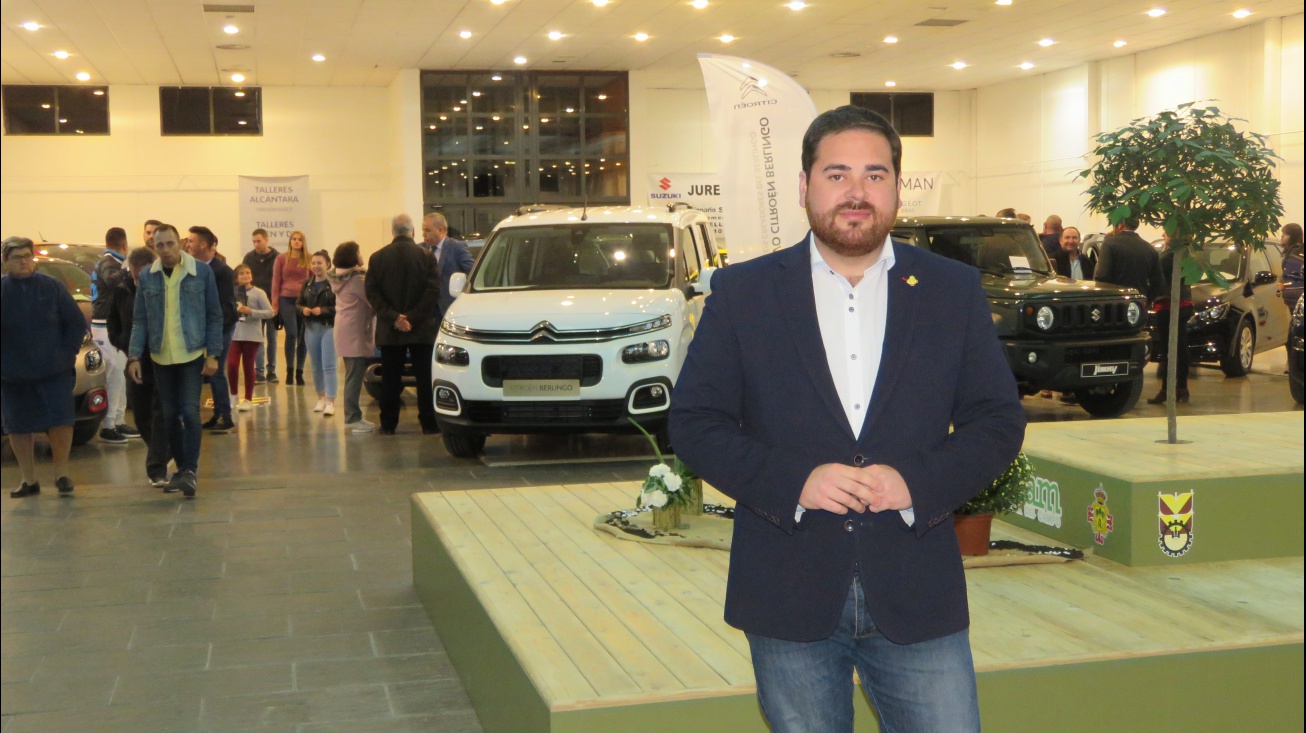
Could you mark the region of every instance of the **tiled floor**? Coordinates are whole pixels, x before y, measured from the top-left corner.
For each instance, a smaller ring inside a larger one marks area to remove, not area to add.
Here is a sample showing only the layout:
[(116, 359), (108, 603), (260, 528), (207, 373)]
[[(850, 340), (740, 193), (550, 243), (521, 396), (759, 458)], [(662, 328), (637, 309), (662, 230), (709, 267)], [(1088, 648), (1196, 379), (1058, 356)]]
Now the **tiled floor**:
[[(149, 488), (143, 479), (144, 446), (93, 444), (74, 450), (75, 499), (59, 499), (45, 463), (41, 477), (50, 490), (33, 499), (2, 499), (0, 665), (3, 733), (371, 732), (473, 733), (481, 728), (412, 588), (408, 497), (411, 492), (639, 478), (646, 463), (617, 460), (593, 464), (565, 459), (636, 455), (644, 447), (637, 438), (575, 438), (493, 439), (489, 448), (498, 467), (450, 459), (437, 438), (420, 436), (410, 410), (396, 437), (344, 433), (340, 419), (313, 415), (310, 389), (273, 386), (271, 404), (241, 418), (237, 433), (205, 437), (199, 498), (191, 503)], [(1223, 380), (1217, 372), (1202, 369), (1192, 383), (1193, 404), (1180, 410), (1195, 413), (1291, 410), (1281, 350), (1258, 358), (1257, 372), (1243, 380)], [(1081, 410), (1034, 397), (1025, 400), (1033, 420), (1087, 419)], [(19, 484), (17, 466), (6, 448), (0, 483), (7, 490)], [(1163, 416), (1162, 408), (1140, 406), (1133, 416)]]

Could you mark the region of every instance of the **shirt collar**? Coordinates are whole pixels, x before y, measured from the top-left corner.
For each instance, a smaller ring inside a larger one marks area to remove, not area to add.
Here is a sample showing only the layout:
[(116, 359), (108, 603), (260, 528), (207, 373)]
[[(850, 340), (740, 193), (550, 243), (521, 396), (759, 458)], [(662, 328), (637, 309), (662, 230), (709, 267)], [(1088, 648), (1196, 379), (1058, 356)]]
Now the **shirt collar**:
[(106, 247), (105, 250), (105, 254), (111, 255), (120, 262), (125, 261), (125, 255), (121, 254), (114, 250)]
[[(891, 236), (886, 235), (886, 240), (880, 251), (880, 255), (875, 264), (867, 268), (867, 272), (884, 262), (886, 270), (891, 269), (896, 260), (893, 241)], [(814, 233), (809, 231), (808, 241), (812, 268), (815, 273), (823, 270), (828, 271), (832, 269), (826, 262), (815, 242)]]
[[(179, 264), (183, 271), (187, 275), (194, 276), (197, 272), (195, 259), (188, 253), (182, 251), (182, 258)], [(161, 259), (156, 259), (150, 268), (150, 272), (155, 273), (160, 273), (163, 269)]]

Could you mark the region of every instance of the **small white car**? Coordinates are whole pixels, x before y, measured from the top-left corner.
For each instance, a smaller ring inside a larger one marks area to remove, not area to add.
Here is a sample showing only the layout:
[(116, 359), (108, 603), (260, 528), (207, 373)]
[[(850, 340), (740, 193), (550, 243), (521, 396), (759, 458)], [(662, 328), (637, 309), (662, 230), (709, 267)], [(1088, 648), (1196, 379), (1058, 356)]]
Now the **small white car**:
[(445, 316), (434, 351), (432, 369), (435, 406), (446, 450), (455, 457), (474, 457), (482, 451), (487, 436), (492, 434), (634, 432), (631, 417), (667, 447), (666, 420), (673, 388), (700, 317), (718, 257), (705, 213), (680, 204), (667, 207), (591, 207), (587, 209), (526, 210), (497, 224), (470, 275), (453, 274), (449, 290), (456, 299)]

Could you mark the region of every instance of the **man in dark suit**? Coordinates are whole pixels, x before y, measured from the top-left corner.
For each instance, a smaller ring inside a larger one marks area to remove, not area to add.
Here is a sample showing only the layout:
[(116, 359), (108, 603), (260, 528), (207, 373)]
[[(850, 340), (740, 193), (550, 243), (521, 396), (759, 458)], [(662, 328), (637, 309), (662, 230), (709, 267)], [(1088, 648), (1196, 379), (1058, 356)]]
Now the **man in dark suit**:
[(675, 388), (670, 419), (671, 440), (680, 459), (737, 503), (724, 618), (749, 638), (762, 708), (774, 731), (852, 731), (852, 672), (855, 666), (886, 729), (910, 731), (979, 731), (978, 704), (968, 634), (966, 589), (952, 512), (996, 478), (1014, 460), (1023, 439), (1025, 417), (975, 269), (889, 239), (897, 208), (902, 142), (887, 120), (868, 110), (847, 106), (819, 115), (804, 135), (799, 193), (813, 232), (793, 247), (715, 272), (703, 317)]
[(1109, 236), (1104, 239), (1094, 278), (1097, 281), (1136, 289), (1150, 300), (1164, 295), (1166, 279), (1160, 268), (1158, 251), (1136, 233), (1139, 223), (1137, 219), (1129, 219), (1118, 224)]
[(1080, 250), (1081, 236), (1079, 231), (1075, 226), (1062, 229), (1060, 240), (1060, 246), (1053, 259), (1053, 265), (1058, 275), (1078, 280), (1093, 280), (1095, 272), (1094, 262), (1082, 254)]
[(439, 276), (436, 261), (413, 240), (414, 226), (411, 217), (401, 213), (392, 220), (393, 241), (371, 256), (365, 283), (367, 298), (376, 315), (375, 341), (381, 352), (382, 376), (382, 394), (379, 432), (383, 435), (393, 434), (397, 426), (403, 386), (402, 382), (405, 360), (411, 360), (416, 386), (419, 420), (424, 434), (438, 433), (432, 395), (431, 364), (433, 345), (438, 335), (440, 321), (436, 316), (440, 292)]
[(470, 273), (474, 262), (465, 242), (448, 236), (448, 227), (446, 218), (440, 213), (431, 213), (424, 216), (422, 228), (424, 248), (436, 257), (440, 274), (440, 295), (437, 322), (441, 321), (444, 314), (452, 304), (454, 298), (449, 291), (450, 279), (455, 272)]
[(1043, 231), (1040, 236), (1040, 240), (1049, 258), (1055, 257), (1061, 245), (1061, 237), (1063, 230), (1063, 223), (1061, 218), (1057, 215), (1050, 215), (1045, 221)]
[(217, 433), (226, 433), (233, 430), (232, 408), (225, 366), (238, 315), (236, 308), (234, 271), (217, 251), (218, 238), (207, 226), (191, 226), (186, 249), (198, 261), (207, 264), (213, 272), (222, 312), (222, 328), (223, 350), (218, 356), (219, 369), (214, 375), (207, 377), (213, 403), (213, 413), (210, 419), (202, 424), (202, 428)]

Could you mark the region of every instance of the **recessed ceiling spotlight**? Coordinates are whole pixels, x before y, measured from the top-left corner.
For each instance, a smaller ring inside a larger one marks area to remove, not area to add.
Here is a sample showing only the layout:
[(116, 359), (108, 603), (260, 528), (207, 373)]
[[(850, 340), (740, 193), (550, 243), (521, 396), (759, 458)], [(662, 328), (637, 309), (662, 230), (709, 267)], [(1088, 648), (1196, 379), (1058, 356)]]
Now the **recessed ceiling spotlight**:
[(807, 7), (807, 3), (800, 0), (795, 0), (792, 2), (787, 3), (786, 7), (794, 11), (799, 11)]
[(459, 34), (460, 38), (467, 39), (471, 38), (473, 34), (470, 30), (462, 30)]
[(52, 55), (57, 58), (62, 60), (70, 57), (70, 55), (67, 51), (61, 50), (56, 50)]
[(724, 34), (719, 37), (720, 41), (727, 44), (733, 42), (736, 38), (732, 35), (728, 34)]
[(1147, 11), (1147, 16), (1154, 18), (1159, 18), (1165, 15), (1167, 11), (1163, 8), (1158, 7)]
[(82, 72), (76, 73), (76, 80), (84, 82), (90, 80), (91, 76), (88, 72)]
[(513, 59), (514, 63), (518, 65), (525, 65), (528, 61), (526, 57), (522, 56), (518, 56)]
[(102, 89), (97, 89), (92, 92), (96, 96), (103, 96), (106, 92)]
[(239, 120), (238, 123), (238, 125), (243, 125), (241, 126), (247, 125), (247, 121), (245, 120)]
[(500, 5), (504, 4), (507, 0), (491, 0), (491, 3), (495, 5)]
[(223, 27), (223, 32), (229, 35), (234, 35), (240, 32), (239, 28), (233, 24), (228, 24)]
[(896, 87), (896, 81), (890, 80), (884, 82), (884, 86), (887, 87)]
[(316, 62), (323, 62), (327, 59), (324, 55), (319, 53), (320, 54), (315, 54), (310, 58)]
[(957, 70), (961, 70), (967, 68), (968, 64), (963, 61), (957, 61), (950, 65), (953, 69)]
[(700, 10), (705, 9), (709, 4), (709, 0), (694, 0), (689, 4), (693, 7)]
[(239, 73), (233, 73), (230, 77), (231, 81), (236, 83), (240, 83), (244, 82), (246, 78), (243, 74)]
[(1055, 44), (1054, 40), (1050, 38), (1043, 38), (1036, 43), (1042, 47), (1049, 47)]
[(558, 31), (550, 31), (548, 34), (548, 38), (555, 41), (560, 40), (564, 37), (564, 34)]
[(600, 93), (602, 94), (598, 94), (596, 98), (599, 100), (606, 100), (609, 96), (605, 94)]
[(1232, 16), (1237, 19), (1244, 19), (1252, 15), (1252, 11), (1245, 9), (1240, 9), (1233, 12)]
[(38, 30), (42, 27), (39, 23), (32, 21), (28, 21), (21, 24), (21, 27), (29, 31), (34, 31)]
[(1116, 48), (1121, 48), (1127, 45), (1128, 41), (1121, 39), (1114, 42), (1113, 45)]
[(242, 90), (237, 90), (239, 91), (234, 92), (233, 96), (240, 98), (242, 98), (246, 96), (246, 92)]
[(1009, 6), (1012, 4), (1012, 0), (995, 0), (995, 4), (1001, 6)]
[(604, 7), (609, 4), (609, 0), (591, 0), (592, 4), (596, 7)]
[(883, 42), (887, 44), (895, 44), (899, 41), (898, 37), (891, 35), (884, 37)]
[(48, 103), (44, 103), (40, 105), (42, 109), (51, 109), (51, 105)]
[(636, 41), (643, 42), (648, 40), (650, 36), (646, 33), (640, 32), (634, 35), (633, 37)]
[(492, 81), (502, 81), (502, 76), (498, 74), (495, 74), (491, 76)]
[(1020, 70), (1029, 70), (1034, 68), (1035, 64), (1031, 62), (1026, 61), (1019, 65)]

